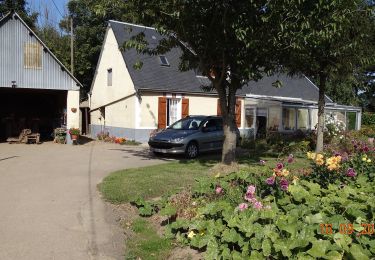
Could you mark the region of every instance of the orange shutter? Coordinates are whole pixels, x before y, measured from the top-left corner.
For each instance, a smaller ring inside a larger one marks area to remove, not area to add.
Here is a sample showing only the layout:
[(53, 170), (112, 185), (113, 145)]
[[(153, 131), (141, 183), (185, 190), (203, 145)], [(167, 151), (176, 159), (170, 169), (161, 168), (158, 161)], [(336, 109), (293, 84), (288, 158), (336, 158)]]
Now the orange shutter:
[(159, 129), (163, 129), (166, 128), (166, 122), (167, 124), (166, 117), (167, 101), (166, 97), (159, 97), (158, 108), (158, 127)]
[(217, 102), (217, 115), (220, 116), (222, 115), (221, 110), (220, 99), (218, 99)]
[(236, 100), (235, 114), (235, 118), (237, 126), (238, 127), (242, 126), (241, 125), (241, 100), (239, 99)]
[(188, 116), (189, 116), (189, 99), (185, 98), (183, 98), (182, 101), (182, 113), (181, 117), (184, 118)]

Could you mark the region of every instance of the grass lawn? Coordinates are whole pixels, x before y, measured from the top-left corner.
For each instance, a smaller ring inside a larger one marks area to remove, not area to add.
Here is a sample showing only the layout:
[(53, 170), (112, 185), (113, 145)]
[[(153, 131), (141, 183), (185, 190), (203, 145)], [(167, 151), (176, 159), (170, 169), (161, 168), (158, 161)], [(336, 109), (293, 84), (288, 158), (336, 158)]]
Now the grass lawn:
[[(111, 174), (103, 180), (99, 187), (105, 199), (113, 203), (127, 203), (136, 198), (142, 197), (146, 200), (174, 193), (190, 185), (193, 185), (196, 179), (210, 175), (210, 169), (218, 163), (220, 159), (209, 157), (202, 157), (197, 160), (182, 160), (159, 165), (140, 168), (122, 170)], [(170, 254), (173, 247), (170, 240), (159, 236), (147, 218), (136, 218), (132, 224), (132, 228), (134, 235), (126, 243), (127, 250), (125, 259), (166, 259)], [(241, 168), (246, 168), (249, 172), (270, 174), (278, 161), (277, 157), (267, 156), (259, 156), (256, 154), (249, 155), (240, 157), (238, 161)], [(291, 170), (302, 168), (307, 165), (307, 160), (303, 158), (296, 158), (295, 162), (287, 167)], [(266, 161), (266, 165), (262, 166), (258, 163), (261, 159)]]
[(138, 197), (142, 197), (146, 199), (150, 199), (175, 192), (194, 183), (195, 179), (204, 176), (208, 174), (208, 170), (216, 162), (208, 160), (204, 162), (200, 161), (182, 161), (140, 168), (130, 169), (115, 172), (106, 177), (99, 186), (99, 188), (106, 200), (115, 203), (121, 203), (128, 202)]
[(132, 239), (128, 241), (127, 246), (127, 250), (126, 259), (148, 259), (152, 260), (163, 259), (167, 259), (169, 253), (171, 248), (172, 248), (170, 240), (165, 238), (161, 238), (157, 233), (155, 229), (146, 219), (139, 218), (132, 222), (132, 229), (135, 234)]
[[(177, 192), (183, 188), (194, 184), (195, 179), (209, 175), (209, 170), (220, 160), (216, 159), (202, 157), (200, 160), (182, 160), (164, 164), (139, 168), (122, 170), (113, 173), (104, 179), (99, 188), (106, 200), (112, 203), (125, 203), (142, 196), (146, 200)], [(278, 158), (272, 157), (265, 157), (254, 155), (239, 157), (239, 162), (242, 168), (248, 168), (249, 172), (271, 172), (270, 168), (275, 166)], [(305, 158), (296, 158), (295, 162), (288, 167), (290, 170), (303, 168), (307, 162)], [(267, 160), (266, 166), (259, 165), (259, 159)]]

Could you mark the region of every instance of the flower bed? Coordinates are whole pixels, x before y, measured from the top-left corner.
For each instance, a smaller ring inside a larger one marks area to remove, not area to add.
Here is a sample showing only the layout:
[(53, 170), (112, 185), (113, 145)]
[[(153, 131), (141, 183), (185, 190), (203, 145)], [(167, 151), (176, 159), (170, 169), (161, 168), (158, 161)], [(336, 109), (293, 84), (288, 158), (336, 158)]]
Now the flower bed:
[(191, 189), (189, 198), (184, 197), (182, 205), (172, 198), (157, 202), (138, 201), (136, 204), (145, 216), (160, 212), (175, 221), (167, 226), (167, 236), (203, 252), (206, 259), (282, 259), (290, 258), (301, 259), (369, 259), (375, 255), (374, 225), (375, 217), (375, 185), (374, 146), (362, 141), (352, 141), (350, 150), (343, 152), (339, 151), (322, 154), (307, 153), (311, 165), (300, 171), (291, 170), (291, 165), (298, 159), (290, 155), (275, 165), (270, 165), (264, 161), (259, 162), (268, 174), (257, 172), (248, 172), (244, 170), (224, 176), (218, 175), (198, 181), (196, 186)]
[(134, 140), (128, 140), (127, 138), (123, 137), (110, 136), (109, 133), (110, 132), (99, 132), (101, 133), (97, 134), (97, 138), (98, 140), (110, 143), (114, 143), (122, 145), (138, 145), (142, 143), (137, 142)]

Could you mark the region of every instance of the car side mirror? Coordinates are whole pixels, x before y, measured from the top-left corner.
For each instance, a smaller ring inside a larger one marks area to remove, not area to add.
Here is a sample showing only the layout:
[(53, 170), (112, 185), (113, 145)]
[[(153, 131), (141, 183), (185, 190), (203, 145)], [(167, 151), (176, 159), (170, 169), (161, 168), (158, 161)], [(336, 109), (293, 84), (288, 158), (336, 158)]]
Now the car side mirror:
[(202, 127), (201, 131), (202, 129), (202, 132), (208, 132), (210, 130), (206, 127)]

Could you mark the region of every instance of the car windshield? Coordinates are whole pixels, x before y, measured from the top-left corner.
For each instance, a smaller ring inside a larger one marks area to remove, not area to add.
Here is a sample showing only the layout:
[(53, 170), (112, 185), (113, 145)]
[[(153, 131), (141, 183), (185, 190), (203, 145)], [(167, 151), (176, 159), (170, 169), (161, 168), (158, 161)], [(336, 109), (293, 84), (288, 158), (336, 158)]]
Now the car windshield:
[(204, 118), (196, 117), (189, 117), (180, 120), (171, 125), (168, 129), (181, 130), (197, 130), (200, 126)]

